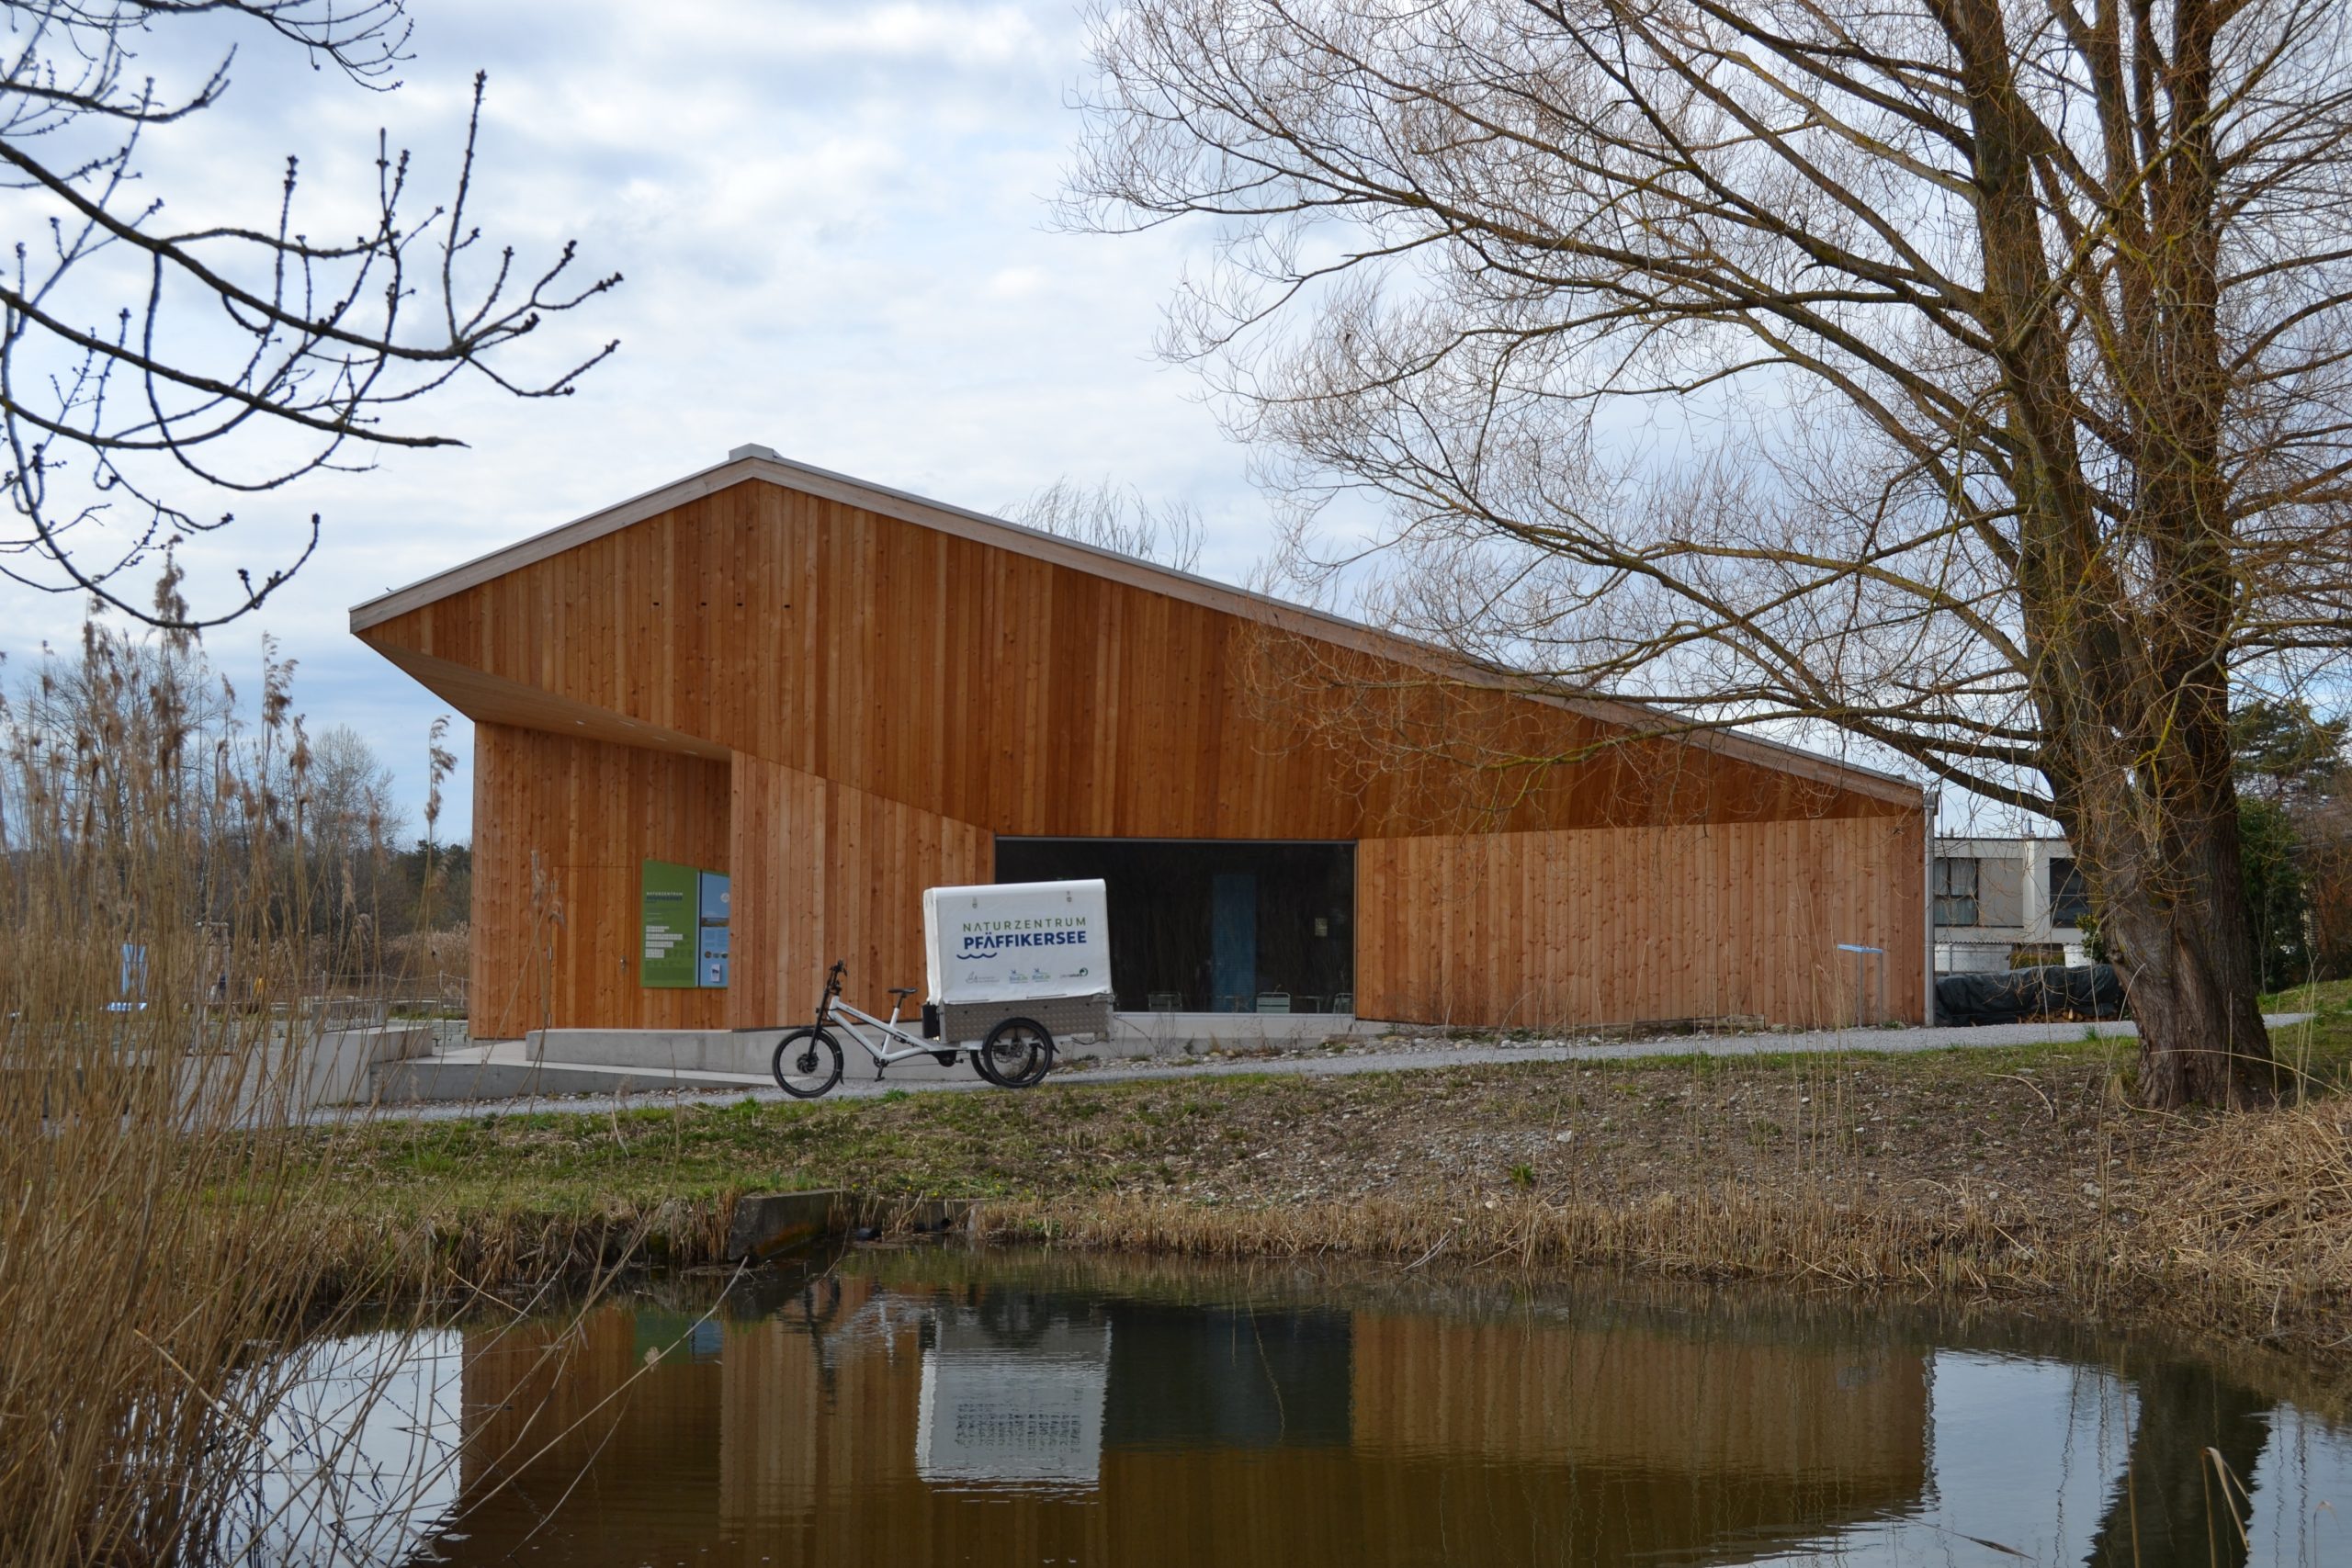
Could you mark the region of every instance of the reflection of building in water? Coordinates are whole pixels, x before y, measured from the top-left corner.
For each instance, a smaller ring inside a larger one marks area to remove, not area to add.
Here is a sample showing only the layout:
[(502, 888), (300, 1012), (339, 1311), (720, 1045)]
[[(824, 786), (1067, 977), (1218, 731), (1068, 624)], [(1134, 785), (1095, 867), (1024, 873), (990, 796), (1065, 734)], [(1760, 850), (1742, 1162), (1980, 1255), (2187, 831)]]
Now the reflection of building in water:
[(1261, 1311), (1233, 1306), (1173, 1306), (1161, 1303), (1120, 1302), (1110, 1308), (1121, 1337), (1120, 1353), (1113, 1362), (1107, 1424), (1109, 1445), (1116, 1450), (1227, 1449), (1346, 1445), (1349, 1439), (1351, 1316), (1337, 1311)]
[[(855, 1276), (837, 1280), (758, 1321), (728, 1325), (715, 1367), (681, 1346), (621, 1401), (599, 1403), (641, 1364), (649, 1337), (623, 1312), (591, 1314), (563, 1379), (532, 1369), (520, 1346), (469, 1358), (466, 1407), (484, 1455), (520, 1435), (526, 1452), (563, 1435), (500, 1491), (468, 1483), (476, 1509), (439, 1548), (450, 1563), (501, 1562), (527, 1539), (571, 1562), (637, 1563), (659, 1556), (718, 1564), (1023, 1563), (1612, 1563), (1646, 1556), (1672, 1562), (1734, 1562), (1768, 1555), (1917, 1505), (1927, 1480), (1928, 1377), (1920, 1357), (1882, 1345), (1735, 1337), (1702, 1321), (1690, 1332), (1524, 1318), (1476, 1322), (1368, 1313), (1189, 1307), (955, 1286), (884, 1289)], [(530, 1412), (547, 1385), (554, 1405)]]
[(1592, 1327), (1524, 1320), (1467, 1323), (1430, 1317), (1357, 1314), (1352, 1365), (1353, 1439), (1360, 1451), (1482, 1456), (1497, 1461), (1614, 1465), (1648, 1472), (1844, 1478), (1856, 1491), (1881, 1501), (1916, 1494), (1925, 1477), (1928, 1378), (1919, 1356), (1890, 1348), (1696, 1339), (1630, 1326)]
[(1518, 1320), (1478, 1323), (1359, 1313), (1354, 1319), (1353, 1443), (1359, 1465), (1401, 1482), (1444, 1473), (1450, 1506), (1431, 1509), (1409, 1483), (1382, 1488), (1368, 1526), (1377, 1542), (1371, 1562), (1527, 1562), (1539, 1540), (1544, 1562), (1605, 1564), (1654, 1557), (1671, 1562), (1741, 1562), (1917, 1503), (1928, 1481), (1928, 1373), (1920, 1356), (1894, 1347), (1686, 1337), (1645, 1327)]
[[(537, 1320), (511, 1327), (467, 1332), (463, 1381), (465, 1442), (458, 1544), (444, 1538), (433, 1561), (506, 1562), (529, 1552), (550, 1512), (582, 1506), (602, 1509), (597, 1496), (642, 1479), (658, 1479), (645, 1507), (617, 1518), (610, 1558), (575, 1550), (572, 1561), (645, 1562), (643, 1544), (679, 1529), (700, 1529), (719, 1511), (719, 1366), (692, 1356), (692, 1315), (604, 1307), (574, 1322)], [(648, 1349), (667, 1350), (653, 1369), (645, 1365)]]
[(935, 1343), (923, 1351), (916, 1447), (916, 1471), (926, 1482), (1003, 1482), (1092, 1487), (1099, 1480), (1111, 1344), (1108, 1322), (1077, 1323), (1057, 1318), (1011, 1344), (967, 1313), (951, 1313), (939, 1322)]

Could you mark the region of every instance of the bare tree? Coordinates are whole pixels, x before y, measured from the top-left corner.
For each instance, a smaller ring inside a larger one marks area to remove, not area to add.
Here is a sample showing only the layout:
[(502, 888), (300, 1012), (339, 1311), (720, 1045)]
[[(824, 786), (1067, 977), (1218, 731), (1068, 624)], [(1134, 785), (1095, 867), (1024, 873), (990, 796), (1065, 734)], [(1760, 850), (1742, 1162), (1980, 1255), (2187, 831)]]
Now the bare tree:
[[(484, 82), (477, 75), (463, 157), (445, 203), (419, 211), (408, 154), (379, 141), (360, 228), (350, 240), (321, 238), (297, 216), (297, 160), (287, 158), (272, 212), (262, 223), (174, 222), (141, 177), (147, 145), (224, 101), (236, 46), (224, 42), (190, 85), (174, 92), (140, 69), (142, 52), (201, 47), (220, 30), (249, 29), (260, 42), (372, 89), (390, 91), (410, 32), (404, 0), (6, 0), (0, 74), (0, 202), (15, 231), (14, 265), (0, 280), (0, 428), (6, 439), (5, 488), (17, 526), (0, 526), (0, 572), (47, 591), (84, 592), (157, 626), (160, 612), (116, 591), (122, 575), (184, 539), (231, 526), (238, 496), (279, 489), (320, 470), (366, 468), (381, 447), (457, 446), (456, 437), (390, 423), (469, 370), (517, 397), (563, 396), (615, 344), (535, 371), (510, 366), (507, 349), (619, 279), (571, 280), (571, 245), (539, 265), (489, 247), (469, 214)], [(290, 561), (237, 570), (240, 586), (222, 606), (175, 625), (213, 625), (254, 610), (311, 557), (321, 525), (313, 514), (308, 541)]]
[(346, 726), (335, 725), (305, 742), (283, 786), (295, 802), (297, 830), (288, 847), (292, 863), (286, 880), (304, 884), (311, 930), (335, 968), (345, 973), (380, 972), (386, 914), (392, 914), (393, 855), (406, 825), (394, 798), (394, 778), (362, 736)]
[(1118, 553), (1155, 561), (1186, 572), (1197, 570), (1204, 542), (1204, 531), (1196, 508), (1181, 501), (1156, 507), (1134, 489), (1116, 486), (1107, 477), (1090, 489), (1065, 476), (1033, 492), (1024, 502), (1005, 510), (1009, 518), (1028, 526)]
[(1363, 540), (1303, 526), (1290, 558), (1302, 577), (1344, 569), (1395, 623), (1564, 689), (1654, 701), (1683, 727), (1826, 724), (1934, 777), (2056, 818), (2086, 870), (2143, 1034), (2139, 1091), (2151, 1105), (2260, 1098), (2269, 1076), (2240, 868), (2228, 719), (2233, 690), (2278, 692), (2339, 671), (2352, 616), (2346, 479), (2352, 471), (2352, 17), (2330, 0), (1146, 0), (1096, 17), (1097, 84), (1068, 220), (1114, 229), (1206, 214), (1220, 226), (1221, 266), (1179, 296), (1170, 348), (1207, 367), (1235, 419), (1307, 502), (1351, 486), (1383, 499), (1387, 525)]

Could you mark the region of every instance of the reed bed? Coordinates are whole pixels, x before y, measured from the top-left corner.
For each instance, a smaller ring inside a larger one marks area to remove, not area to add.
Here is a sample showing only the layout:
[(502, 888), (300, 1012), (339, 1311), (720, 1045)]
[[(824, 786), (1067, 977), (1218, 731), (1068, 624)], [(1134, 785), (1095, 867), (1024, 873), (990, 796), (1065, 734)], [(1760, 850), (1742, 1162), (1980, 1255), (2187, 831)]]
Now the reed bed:
[[(348, 1216), (323, 1200), (317, 1156), (341, 1135), (294, 1125), (315, 1091), (324, 1042), (354, 1013), (353, 998), (322, 995), (319, 931), (327, 925), (365, 937), (367, 921), (321, 921), (301, 855), (310, 761), (282, 663), (268, 664), (250, 725), (187, 637), (134, 638), (92, 626), (79, 651), (22, 672), (0, 716), (0, 1560), (16, 1567), (208, 1562), (299, 1537), (309, 1515), (340, 1510), (333, 1480), (356, 1425), (300, 1432), (287, 1424), (317, 1365), (296, 1348), (369, 1298), (413, 1296), (400, 1249), (351, 1247)], [(364, 1409), (368, 1379), (335, 1371), (337, 1409)], [(365, 1561), (369, 1527), (352, 1518), (345, 1551)]]

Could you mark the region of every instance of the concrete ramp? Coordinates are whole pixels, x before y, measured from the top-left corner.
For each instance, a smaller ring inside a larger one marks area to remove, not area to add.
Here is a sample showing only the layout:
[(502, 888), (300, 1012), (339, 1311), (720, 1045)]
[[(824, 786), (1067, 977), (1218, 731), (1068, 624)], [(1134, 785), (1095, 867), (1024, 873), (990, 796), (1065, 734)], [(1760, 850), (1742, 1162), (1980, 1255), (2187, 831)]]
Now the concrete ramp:
[[(381, 1103), (678, 1091), (723, 1092), (771, 1089), (770, 1061), (783, 1028), (744, 1031), (551, 1029), (533, 1032), (523, 1040), (485, 1043), (379, 1066), (371, 1077), (375, 1100)], [(1117, 1013), (1108, 1037), (1058, 1042), (1063, 1061), (1173, 1058), (1266, 1046), (1292, 1048), (1322, 1041), (1375, 1035), (1383, 1027), (1340, 1014)], [(945, 1066), (926, 1054), (892, 1063), (881, 1077), (883, 1084), (980, 1083), (967, 1058)], [(875, 1081), (875, 1064), (854, 1039), (842, 1030), (844, 1084)]]

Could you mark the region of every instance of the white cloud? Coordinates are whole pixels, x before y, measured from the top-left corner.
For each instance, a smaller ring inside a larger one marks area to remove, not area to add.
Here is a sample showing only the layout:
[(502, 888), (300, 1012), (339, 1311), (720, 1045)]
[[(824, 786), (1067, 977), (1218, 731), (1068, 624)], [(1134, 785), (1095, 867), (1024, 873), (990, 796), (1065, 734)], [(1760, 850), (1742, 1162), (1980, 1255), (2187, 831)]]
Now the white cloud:
[[(413, 818), (420, 806), (430, 697), (348, 637), (349, 604), (717, 461), (741, 441), (966, 504), (999, 506), (1062, 474), (1115, 477), (1159, 499), (1191, 498), (1211, 521), (1210, 569), (1238, 577), (1260, 550), (1243, 454), (1222, 439), (1189, 378), (1150, 358), (1161, 305), (1197, 237), (1168, 231), (1119, 241), (1048, 232), (1045, 205), (1078, 126), (1064, 99), (1085, 68), (1078, 19), (1066, 4), (838, 6), (683, 0), (654, 9), (623, 0), (416, 0), (416, 52), (399, 94), (369, 95), (249, 38), (229, 102), (185, 136), (159, 141), (148, 166), (184, 215), (266, 211), (283, 154), (300, 151), (320, 232), (357, 221), (379, 123), (414, 150), (428, 189), (450, 175), (474, 67), (492, 78), (475, 209), (491, 237), (540, 257), (576, 236), (585, 270), (625, 272), (625, 288), (579, 317), (552, 323), (534, 362), (546, 365), (617, 335), (623, 351), (570, 399), (521, 404), (475, 386), (420, 413), (422, 426), (463, 435), (467, 450), (388, 456), (378, 470), (242, 501), (239, 531), (188, 553), (200, 581), (282, 557), (313, 510), (327, 521), (322, 554), (254, 626), (213, 638), (216, 656), (245, 676), (265, 626), (302, 663), (297, 690), (315, 726), (352, 723), (398, 768)], [(72, 603), (14, 598), (0, 646), (15, 654), (71, 633)]]

